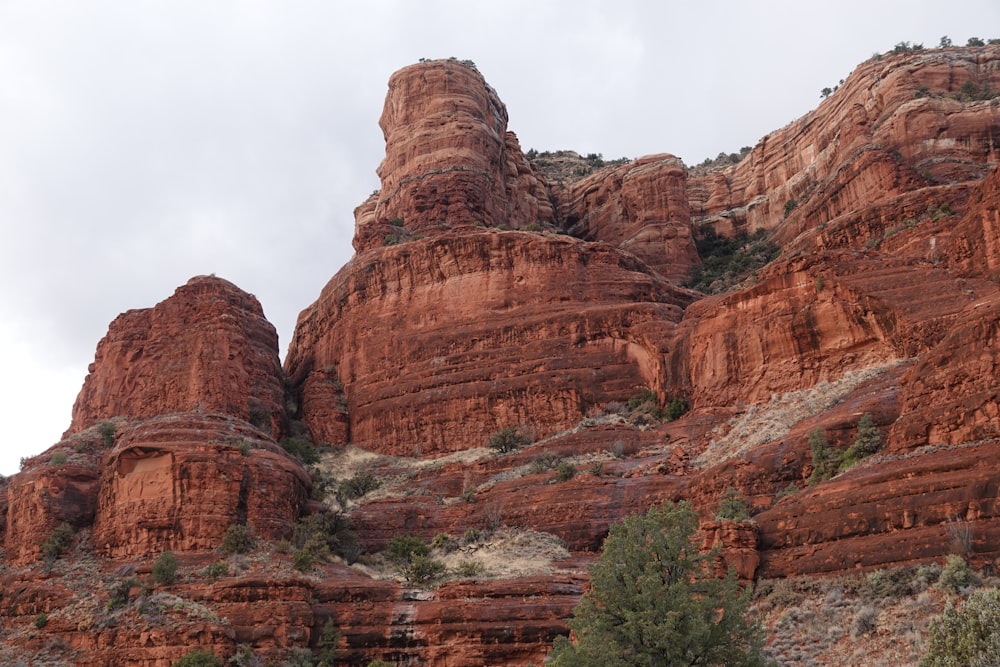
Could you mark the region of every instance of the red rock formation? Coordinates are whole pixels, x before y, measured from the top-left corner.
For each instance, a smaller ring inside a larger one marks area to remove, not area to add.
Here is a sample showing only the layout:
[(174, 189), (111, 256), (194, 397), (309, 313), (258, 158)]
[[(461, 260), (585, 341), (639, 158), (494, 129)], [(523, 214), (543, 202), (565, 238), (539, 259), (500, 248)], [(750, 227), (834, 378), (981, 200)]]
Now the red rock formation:
[(947, 244), (942, 244), (941, 259), (950, 267), (961, 272), (965, 275), (993, 279), (1000, 268), (1000, 167), (996, 167), (984, 180), (971, 199), (966, 214), (953, 231)]
[[(255, 299), (222, 280), (198, 277), (155, 308), (121, 315), (100, 345), (66, 439), (1, 486), (6, 568), (0, 575), (0, 663), (15, 651), (78, 664), (169, 665), (193, 646), (209, 647), (227, 658), (243, 643), (268, 660), (285, 660), (294, 648), (316, 647), (326, 619), (335, 619), (345, 661), (465, 666), (540, 663), (585, 586), (586, 570), (612, 522), (663, 500), (690, 499), (706, 520), (729, 485), (746, 494), (754, 524), (703, 521), (703, 544), (746, 579), (847, 571), (935, 560), (951, 549), (955, 523), (968, 525), (974, 564), (1000, 557), (1000, 505), (996, 488), (1000, 398), (995, 386), (1000, 345), (1000, 216), (1000, 122), (995, 104), (946, 98), (969, 81), (1000, 90), (1000, 47), (932, 50), (864, 63), (816, 111), (763, 139), (738, 166), (689, 172), (673, 156), (657, 155), (607, 169), (568, 186), (549, 183), (521, 154), (501, 101), (473, 67), (457, 61), (424, 62), (393, 75), (381, 123), (387, 142), (380, 192), (356, 209), (355, 256), (301, 315), (286, 363), (300, 416), (316, 440), (359, 445), (386, 455), (375, 470), (390, 488), (350, 506), (354, 526), (368, 550), (380, 550), (393, 537), (520, 525), (559, 536), (573, 553), (551, 575), (492, 581), (452, 581), (423, 590), (375, 578), (341, 564), (322, 564), (310, 575), (291, 570), (291, 557), (266, 544), (214, 582), (203, 575), (226, 526), (244, 522), (263, 538), (280, 539), (308, 505), (309, 475), (273, 442), (286, 426), (285, 399), (274, 334)], [(721, 232), (767, 228), (784, 253), (736, 292), (702, 298), (675, 285), (696, 262), (691, 224), (711, 225)], [(751, 412), (767, 410), (771, 397), (889, 362), (896, 364), (758, 445), (720, 453), (717, 439)], [(834, 448), (846, 449), (862, 414), (873, 414), (886, 444), (880, 453), (828, 481), (805, 486), (813, 465), (807, 433), (821, 427)], [(155, 591), (182, 600), (166, 612), (147, 600), (115, 612), (106, 606), (111, 588), (130, 572), (148, 584), (151, 560), (164, 549), (178, 551), (185, 568), (181, 582)], [(604, 404), (624, 401), (641, 388), (689, 398), (693, 412), (670, 424), (632, 425), (617, 412), (599, 426), (583, 418)], [(412, 460), (481, 447), (496, 428), (519, 423), (532, 426), (543, 441), (508, 455), (418, 463)], [(35, 563), (45, 534), (64, 520), (77, 530), (72, 553), (43, 572)], [(115, 416), (120, 433), (108, 449), (93, 425)], [(576, 466), (576, 475), (560, 481), (550, 464), (558, 459)], [(41, 612), (50, 614), (50, 625), (32, 631)]]
[[(724, 232), (735, 228), (774, 229), (778, 238), (787, 243), (802, 232), (845, 215), (854, 215), (879, 201), (890, 200), (912, 190), (940, 182), (957, 183), (978, 181), (1000, 158), (1000, 115), (989, 102), (962, 103), (944, 96), (960, 94), (962, 85), (971, 80), (980, 88), (1000, 89), (1000, 48), (993, 46), (981, 49), (935, 49), (902, 56), (873, 59), (859, 65), (838, 90), (813, 111), (785, 127), (764, 137), (743, 161), (732, 167), (689, 178), (688, 185), (692, 215)], [(927, 97), (917, 96), (926, 87)], [(788, 202), (795, 202), (786, 215)]]
[(655, 155), (641, 158), (626, 165), (600, 171), (571, 185), (566, 192), (559, 192), (559, 215), (570, 232), (582, 238), (610, 243), (634, 254), (667, 278), (679, 282), (689, 278), (692, 266), (700, 263), (691, 233), (690, 210), (686, 192), (687, 170), (679, 159), (671, 155)]
[(516, 232), (486, 231), (417, 241), (356, 256), (327, 286), (317, 302), (301, 314), (286, 362), (289, 377), (301, 390), (302, 406), (323, 406), (318, 412), (302, 414), (316, 441), (343, 442), (341, 423), (318, 418), (337, 410), (338, 396), (316, 380), (316, 373), (334, 374), (345, 389), (351, 441), (380, 452), (407, 455), (454, 451), (484, 445), (488, 435), (505, 426), (521, 423), (533, 426), (540, 437), (577, 424), (591, 405), (625, 400), (643, 387), (664, 389), (662, 354), (689, 295), (658, 276), (631, 257), (602, 244), (587, 243), (568, 237)]
[(111, 323), (108, 334), (98, 345), (94, 363), (73, 408), (73, 421), (66, 435), (79, 432), (97, 422), (118, 416), (141, 419), (169, 413), (195, 411), (219, 412), (253, 422), (265, 432), (276, 437), (282, 432), (285, 419), (283, 380), (277, 353), (277, 336), (273, 326), (265, 320), (259, 301), (223, 279), (201, 276), (178, 288), (174, 295), (151, 309), (126, 311)]
[(3, 545), (5, 558), (13, 564), (21, 565), (37, 561), (41, 556), (41, 545), (54, 529), (65, 522), (75, 529), (91, 525), (94, 520), (99, 473), (95, 466), (75, 464), (54, 465), (50, 463), (36, 466), (13, 477), (6, 492), (7, 506)]
[(392, 75), (380, 123), (386, 142), (386, 155), (379, 169), (382, 186), (373, 203), (358, 208), (354, 246), (359, 252), (386, 244), (386, 239), (407, 240), (414, 234), (440, 233), (455, 226), (477, 224), (492, 227), (504, 225), (514, 228), (553, 222), (553, 212), (546, 188), (524, 158), (513, 134), (507, 132), (507, 111), (497, 95), (471, 63), (454, 60), (436, 60), (407, 67)]
[(752, 581), (760, 562), (760, 556), (758, 550), (758, 529), (754, 523), (729, 521), (702, 522), (699, 529), (703, 537), (702, 550), (707, 551), (717, 550), (718, 558), (715, 571), (720, 575), (724, 575), (730, 569), (734, 570), (738, 578), (744, 581)]
[(220, 545), (223, 534), (231, 524), (247, 524), (255, 535), (265, 539), (287, 538), (307, 499), (311, 481), (300, 463), (238, 421), (222, 415), (186, 414), (147, 420), (124, 431), (106, 461), (98, 499), (93, 538), (97, 552), (115, 558), (141, 557), (167, 550), (185, 551), (214, 549)]

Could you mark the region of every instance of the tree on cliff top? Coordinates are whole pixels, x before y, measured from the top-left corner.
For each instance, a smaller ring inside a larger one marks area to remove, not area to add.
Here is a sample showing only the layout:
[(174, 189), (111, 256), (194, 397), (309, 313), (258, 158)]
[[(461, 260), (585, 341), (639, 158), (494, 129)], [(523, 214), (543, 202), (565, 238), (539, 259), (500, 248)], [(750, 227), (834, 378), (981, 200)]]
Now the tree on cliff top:
[(575, 608), (569, 624), (575, 637), (575, 643), (562, 636), (555, 640), (550, 667), (582, 667), (616, 665), (669, 667), (693, 665), (768, 665), (762, 653), (763, 634), (759, 625), (746, 617), (750, 590), (742, 592), (732, 570), (723, 580), (712, 575), (711, 555), (702, 553), (695, 538), (698, 518), (687, 502), (653, 507), (644, 516), (633, 516), (612, 527), (598, 562), (591, 568), (591, 587)]

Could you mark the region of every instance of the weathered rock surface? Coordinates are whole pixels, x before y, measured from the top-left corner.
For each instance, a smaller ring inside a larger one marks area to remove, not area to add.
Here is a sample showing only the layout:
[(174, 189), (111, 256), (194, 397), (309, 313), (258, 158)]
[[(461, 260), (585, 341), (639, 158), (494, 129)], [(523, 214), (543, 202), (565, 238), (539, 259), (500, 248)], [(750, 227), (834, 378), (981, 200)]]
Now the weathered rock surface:
[[(337, 409), (337, 401), (346, 401), (350, 441), (379, 452), (406, 455), (450, 452), (484, 445), (489, 434), (509, 425), (528, 424), (542, 437), (575, 425), (593, 405), (624, 400), (644, 387), (664, 391), (662, 356), (691, 293), (670, 284), (633, 257), (604, 244), (589, 243), (568, 237), (495, 230), (432, 238), (359, 254), (336, 275), (315, 304), (301, 314), (285, 365), (290, 379), (301, 391), (301, 405), (322, 406), (317, 413), (302, 412), (315, 440), (342, 444), (343, 426), (321, 418)], [(343, 386), (343, 398), (329, 388), (332, 375)]]
[(671, 155), (655, 155), (641, 158), (625, 165), (603, 170), (573, 184), (565, 192), (557, 191), (560, 218), (571, 233), (582, 238), (610, 243), (634, 254), (662, 275), (679, 283), (688, 278), (692, 267), (700, 263), (691, 232), (691, 214), (686, 188), (687, 170), (679, 159)]
[[(689, 170), (667, 153), (622, 163), (569, 183), (552, 183), (521, 154), (498, 96), (469, 63), (436, 60), (405, 68), (392, 77), (380, 124), (387, 139), (381, 190), (356, 209), (355, 256), (301, 315), (285, 364), (295, 415), (288, 415), (275, 335), (254, 298), (218, 278), (195, 278), (154, 309), (128, 312), (113, 322), (78, 399), (68, 437), (1, 484), (5, 562), (0, 583), (0, 662), (31, 654), (55, 661), (165, 667), (196, 645), (228, 657), (243, 643), (267, 660), (286, 660), (296, 648), (317, 648), (328, 618), (338, 626), (343, 661), (464, 666), (539, 664), (586, 585), (586, 570), (613, 522), (663, 500), (690, 499), (702, 517), (702, 547), (719, 549), (718, 570), (734, 567), (743, 579), (846, 572), (939, 560), (963, 533), (974, 565), (1000, 558), (998, 350), (1000, 346), (1000, 110), (994, 101), (961, 99), (964, 84), (1000, 91), (1000, 46), (926, 51), (864, 62), (817, 110), (762, 139), (738, 165)], [(558, 542), (561, 561), (547, 555), (514, 579), (475, 577), (416, 587), (372, 576), (378, 557), (361, 568), (326, 562), (310, 573), (295, 572), (288, 550), (275, 544), (309, 510), (310, 475), (273, 441), (290, 430), (289, 417), (300, 419), (316, 441), (365, 450), (365, 468), (328, 469), (339, 481), (362, 469), (380, 479), (380, 488), (346, 504), (363, 548), (376, 553), (396, 535), (439, 536), (472, 555), (477, 534), (518, 530)], [(677, 286), (700, 261), (693, 239), (705, 225), (725, 234), (765, 229), (783, 254), (733, 292), (707, 297)], [(864, 414), (872, 415), (884, 444), (879, 454), (813, 486), (809, 433), (822, 428), (835, 451), (847, 449)], [(233, 523), (246, 523), (265, 541), (250, 555), (230, 559), (220, 580), (207, 576), (223, 531)], [(623, 404), (644, 388), (659, 400), (683, 396), (693, 410), (671, 424)], [(181, 556), (182, 578), (137, 600), (155, 557), (168, 548)], [(538, 442), (501, 457), (484, 448), (490, 433), (516, 423), (534, 430)], [(77, 531), (68, 556), (43, 568), (36, 564), (44, 536), (63, 521)], [(714, 520), (720, 497), (730, 485), (745, 494), (753, 524)], [(134, 572), (133, 600), (119, 610), (107, 606), (114, 585)], [(97, 425), (113, 418), (119, 433), (104, 441)], [(32, 629), (43, 611), (50, 625)]]
[(125, 430), (104, 463), (93, 533), (94, 549), (101, 555), (116, 558), (142, 557), (168, 550), (179, 551), (211, 550), (218, 547), (227, 528), (234, 524), (247, 525), (256, 536), (273, 540), (289, 537), (308, 496), (311, 479), (298, 461), (242, 423), (227, 416), (189, 413), (147, 420)]
[(265, 318), (258, 300), (229, 282), (213, 276), (199, 276), (177, 289), (173, 296), (150, 309), (130, 310), (112, 321), (108, 333), (98, 345), (93, 365), (73, 408), (73, 420), (67, 436), (114, 417), (142, 419), (170, 413), (197, 411), (224, 413), (253, 423), (269, 435), (279, 437), (285, 425), (284, 391), (275, 329)]
[(553, 210), (546, 188), (524, 157), (513, 134), (507, 132), (507, 111), (497, 95), (471, 63), (454, 60), (439, 60), (403, 68), (392, 76), (380, 123), (386, 142), (386, 155), (378, 171), (383, 185), (372, 203), (357, 209), (354, 247), (359, 252), (384, 245), (387, 239), (406, 240), (413, 234), (439, 233), (453, 227), (477, 224), (488, 227), (503, 225), (514, 228), (553, 222)]

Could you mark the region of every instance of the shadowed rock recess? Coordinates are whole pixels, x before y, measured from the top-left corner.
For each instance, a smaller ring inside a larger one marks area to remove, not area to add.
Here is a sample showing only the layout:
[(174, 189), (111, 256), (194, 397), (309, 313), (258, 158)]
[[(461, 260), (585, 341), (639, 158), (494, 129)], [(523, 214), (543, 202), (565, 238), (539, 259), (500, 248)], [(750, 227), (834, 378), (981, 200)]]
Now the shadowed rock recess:
[[(889, 54), (862, 64), (817, 109), (761, 139), (737, 164), (690, 169), (668, 153), (617, 162), (571, 181), (549, 176), (522, 152), (498, 95), (468, 60), (425, 61), (393, 74), (379, 124), (387, 142), (380, 189), (355, 210), (355, 254), (301, 314), (282, 367), (275, 332), (256, 299), (221, 278), (197, 276), (155, 307), (122, 313), (99, 344), (63, 440), (25, 462), (21, 472), (1, 482), (0, 662), (167, 667), (194, 648), (276, 662), (335, 647), (343, 665), (540, 665), (586, 586), (588, 569), (613, 522), (664, 500), (690, 500), (702, 518), (702, 545), (746, 581), (847, 573), (942, 560), (959, 537), (973, 567), (992, 566), (1000, 551), (1000, 169), (1000, 105), (967, 92), (1000, 90), (1000, 45)], [(809, 436), (821, 431), (834, 452), (850, 447), (866, 414), (878, 430), (876, 452), (824, 479), (815, 473)], [(428, 568), (394, 566), (383, 552), (400, 535), (434, 541)], [(744, 498), (752, 521), (715, 517), (729, 486)], [(357, 542), (340, 530), (309, 537), (307, 528), (348, 522)], [(711, 295), (684, 286), (698, 270), (709, 280)], [(169, 550), (179, 565), (171, 582), (157, 562)], [(746, 263), (762, 239), (774, 245), (761, 262)], [(500, 454), (498, 432), (520, 445)]]

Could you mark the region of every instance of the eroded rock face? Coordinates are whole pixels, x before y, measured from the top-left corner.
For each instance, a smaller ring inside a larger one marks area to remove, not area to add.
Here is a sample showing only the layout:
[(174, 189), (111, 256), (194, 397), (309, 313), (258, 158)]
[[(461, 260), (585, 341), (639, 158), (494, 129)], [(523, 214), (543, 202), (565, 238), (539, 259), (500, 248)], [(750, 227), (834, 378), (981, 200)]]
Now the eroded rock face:
[(95, 359), (73, 409), (73, 421), (66, 435), (77, 433), (99, 421), (119, 416), (131, 419), (142, 419), (169, 413), (199, 411), (224, 413), (253, 423), (268, 434), (278, 438), (285, 424), (284, 390), (275, 329), (265, 318), (258, 299), (220, 278), (204, 276), (194, 278), (154, 308), (128, 311), (113, 321), (105, 338), (98, 344)]
[(515, 136), (507, 131), (507, 111), (497, 95), (473, 65), (454, 60), (439, 60), (414, 65), (398, 71), (391, 78), (380, 124), (386, 140), (386, 156), (378, 170), (382, 185), (378, 194), (356, 211), (355, 249), (359, 252), (391, 242), (406, 241), (414, 235), (439, 233), (465, 225), (521, 227), (553, 222), (553, 208), (543, 182), (522, 155)]
[(340, 422), (318, 418), (334, 410), (339, 395), (315, 377), (334, 375), (344, 389), (351, 441), (383, 453), (426, 455), (484, 446), (488, 435), (508, 425), (528, 424), (540, 437), (576, 424), (592, 405), (625, 400), (644, 386), (662, 392), (668, 373), (661, 358), (690, 295), (661, 278), (632, 257), (603, 244), (588, 243), (566, 237), (519, 232), (486, 231), (419, 241), (357, 255), (327, 286), (316, 303), (301, 314), (286, 364), (290, 379), (301, 388), (302, 406), (323, 405), (321, 412), (302, 414), (316, 441), (344, 442)]
[[(846, 572), (937, 560), (953, 549), (953, 526), (967, 524), (971, 559), (979, 566), (1000, 557), (1000, 504), (996, 487), (1000, 396), (997, 392), (1000, 240), (997, 106), (944, 98), (968, 81), (1000, 90), (1000, 48), (937, 50), (864, 63), (818, 110), (763, 139), (740, 164), (725, 169), (689, 171), (672, 155), (655, 155), (608, 169), (572, 184), (550, 183), (522, 157), (497, 94), (465, 62), (424, 62), (393, 75), (381, 123), (387, 143), (380, 191), (356, 209), (356, 255), (301, 315), (286, 364), (301, 417), (316, 440), (380, 451), (379, 492), (348, 504), (362, 546), (376, 552), (397, 535), (452, 536), (516, 525), (556, 536), (572, 554), (539, 574), (495, 581), (463, 580), (417, 588), (328, 562), (309, 575), (292, 569), (291, 556), (267, 545), (218, 582), (200, 575), (229, 524), (246, 522), (261, 538), (283, 538), (308, 503), (309, 475), (273, 443), (287, 422), (275, 340), (255, 300), (224, 281), (198, 277), (155, 308), (127, 313), (113, 323), (77, 402), (69, 437), (0, 486), (4, 511), (1, 645), (36, 653), (61, 646), (77, 659), (162, 667), (199, 645), (227, 657), (243, 643), (268, 660), (285, 660), (294, 648), (316, 647), (325, 620), (336, 620), (345, 661), (462, 666), (540, 663), (586, 585), (586, 572), (612, 523), (664, 500), (690, 500), (701, 516), (703, 548), (720, 548), (719, 572), (734, 566), (743, 579)], [(697, 262), (691, 228), (702, 224), (724, 233), (767, 228), (784, 254), (736, 291), (707, 298), (675, 286)], [(151, 560), (168, 548), (188, 561), (185, 581), (168, 589), (199, 613), (157, 621), (135, 605), (114, 619), (99, 615), (121, 566), (148, 578)], [(873, 415), (885, 444), (879, 455), (811, 487), (810, 432), (822, 428), (835, 450), (849, 447), (862, 414)], [(85, 565), (102, 580), (88, 590), (73, 579), (77, 561), (58, 561), (50, 574), (31, 569), (47, 531), (64, 521), (78, 530), (74, 550), (99, 555)], [(693, 410), (672, 424), (636, 420), (621, 403), (641, 389), (687, 398)], [(543, 441), (502, 457), (478, 450), (498, 427), (529, 425)], [(753, 524), (712, 521), (720, 497), (730, 485), (745, 494)], [(847, 376), (863, 378), (824, 403), (790, 395)], [(95, 424), (113, 417), (120, 431), (113, 443), (101, 443)], [(58, 611), (44, 633), (28, 631), (37, 613)], [(795, 419), (771, 411), (800, 399)], [(753, 444), (719, 443), (734, 433), (755, 439)]]
[(23, 565), (37, 561), (42, 557), (41, 545), (54, 529), (66, 522), (74, 530), (91, 525), (94, 519), (100, 471), (95, 466), (74, 464), (42, 464), (15, 476), (6, 490), (6, 528), (3, 534), (3, 548), (5, 559), (16, 565)]
[(139, 557), (166, 551), (197, 551), (217, 548), (228, 526), (235, 524), (247, 525), (254, 534), (264, 539), (287, 538), (306, 501), (311, 481), (301, 464), (242, 423), (226, 416), (185, 413), (147, 420), (125, 430), (106, 460), (98, 498), (93, 540), (98, 553), (114, 558)]
[(689, 277), (692, 267), (701, 263), (691, 233), (691, 216), (686, 187), (688, 170), (679, 159), (671, 155), (647, 156), (610, 170), (603, 170), (573, 184), (565, 192), (558, 192), (559, 213), (567, 229), (578, 237), (609, 243), (634, 254), (662, 275), (679, 283)]
[(783, 245), (808, 229), (863, 211), (869, 206), (919, 188), (944, 183), (955, 186), (980, 180), (1000, 158), (1000, 113), (990, 101), (963, 103), (945, 96), (959, 95), (965, 83), (1000, 89), (1000, 48), (934, 49), (899, 57), (872, 59), (858, 66), (839, 89), (810, 113), (763, 138), (739, 165), (688, 178), (688, 190), (692, 214), (700, 224), (712, 224), (718, 231), (770, 229)]

